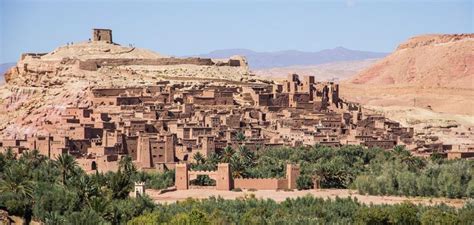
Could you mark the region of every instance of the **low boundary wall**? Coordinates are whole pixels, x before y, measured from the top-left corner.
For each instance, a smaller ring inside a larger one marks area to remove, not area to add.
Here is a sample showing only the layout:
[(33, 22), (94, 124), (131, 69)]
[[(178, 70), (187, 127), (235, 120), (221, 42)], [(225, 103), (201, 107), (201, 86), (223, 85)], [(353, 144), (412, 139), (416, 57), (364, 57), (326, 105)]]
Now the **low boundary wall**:
[(234, 188), (246, 189), (267, 190), (274, 190), (285, 189), (289, 188), (288, 185), (288, 181), (287, 179), (265, 178), (253, 178), (243, 179), (238, 178), (234, 179)]

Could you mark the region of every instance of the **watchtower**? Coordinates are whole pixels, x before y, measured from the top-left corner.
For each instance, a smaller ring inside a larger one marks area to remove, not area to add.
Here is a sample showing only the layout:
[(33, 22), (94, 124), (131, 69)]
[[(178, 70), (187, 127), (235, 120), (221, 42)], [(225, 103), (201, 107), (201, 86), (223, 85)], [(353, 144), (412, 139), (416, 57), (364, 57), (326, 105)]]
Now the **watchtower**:
[(188, 172), (189, 168), (188, 164), (184, 163), (177, 163), (175, 169), (175, 181), (176, 189), (179, 190), (187, 190), (189, 187), (189, 179)]
[(145, 191), (145, 183), (141, 182), (135, 182), (135, 191), (134, 193), (135, 197), (142, 196), (144, 195)]
[(286, 177), (288, 181), (288, 189), (294, 189), (297, 187), (296, 182), (296, 181), (300, 174), (300, 170), (299, 165), (287, 164), (286, 173)]
[(93, 41), (103, 41), (107, 43), (113, 43), (112, 38), (112, 30), (108, 29), (93, 29)]

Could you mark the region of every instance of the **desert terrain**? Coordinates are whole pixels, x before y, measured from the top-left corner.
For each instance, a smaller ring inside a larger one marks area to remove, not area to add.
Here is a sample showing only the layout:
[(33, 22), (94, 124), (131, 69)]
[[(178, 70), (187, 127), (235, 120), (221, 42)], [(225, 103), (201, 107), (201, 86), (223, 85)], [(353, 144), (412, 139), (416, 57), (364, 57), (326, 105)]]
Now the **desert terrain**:
[[(403, 43), (391, 54), (341, 82), (341, 96), (347, 100), (361, 103), (365, 108), (384, 115), (405, 125), (414, 127), (419, 132), (433, 132), (439, 134), (442, 141), (448, 143), (473, 143), (469, 138), (461, 138), (457, 136), (462, 133), (472, 133), (472, 126), (474, 126), (474, 58), (472, 53), (474, 49), (474, 34), (462, 34), (458, 35), (426, 35), (414, 37)], [(454, 125), (458, 130), (449, 134), (434, 131), (430, 128), (441, 128)]]

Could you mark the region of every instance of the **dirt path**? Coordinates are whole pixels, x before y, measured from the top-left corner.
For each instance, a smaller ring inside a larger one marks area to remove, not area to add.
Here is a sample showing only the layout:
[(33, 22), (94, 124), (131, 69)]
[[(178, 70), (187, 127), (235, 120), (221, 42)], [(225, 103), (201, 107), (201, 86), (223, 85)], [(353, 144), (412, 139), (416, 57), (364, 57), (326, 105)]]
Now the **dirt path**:
[(335, 199), (336, 197), (343, 198), (351, 197), (356, 198), (361, 202), (367, 204), (394, 204), (401, 203), (405, 201), (409, 201), (415, 204), (434, 205), (444, 203), (450, 206), (457, 207), (462, 207), (466, 201), (462, 199), (432, 198), (418, 197), (413, 198), (409, 197), (393, 196), (374, 196), (357, 194), (357, 192), (353, 190), (343, 189), (322, 189), (318, 190), (288, 191), (283, 191), (265, 190), (236, 192), (232, 191), (219, 191), (212, 189), (191, 189), (189, 190), (181, 190), (168, 192), (161, 194), (155, 190), (147, 190), (146, 193), (157, 203), (171, 203), (184, 200), (188, 198), (203, 199), (213, 196), (219, 196), (225, 199), (232, 199), (241, 198), (247, 195), (253, 194), (256, 198), (271, 199), (275, 200), (277, 202), (281, 202), (288, 198), (293, 198), (302, 197), (308, 195), (312, 195), (315, 197), (328, 198)]

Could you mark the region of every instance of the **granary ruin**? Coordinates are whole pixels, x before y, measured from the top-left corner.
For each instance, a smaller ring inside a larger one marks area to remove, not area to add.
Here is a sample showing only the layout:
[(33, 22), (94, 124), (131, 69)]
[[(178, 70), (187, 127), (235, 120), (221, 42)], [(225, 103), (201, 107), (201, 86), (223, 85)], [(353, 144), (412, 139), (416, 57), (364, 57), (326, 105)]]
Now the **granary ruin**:
[[(199, 153), (205, 157), (222, 151), (227, 147), (244, 146), (252, 151), (283, 146), (309, 146), (318, 145), (336, 147), (343, 145), (360, 145), (372, 148), (391, 149), (397, 145), (403, 145), (419, 154), (435, 152), (446, 154), (446, 150), (454, 150), (448, 157), (471, 157), (469, 146), (451, 146), (424, 138), (413, 130), (383, 116), (363, 109), (360, 105), (340, 98), (340, 89), (337, 83), (316, 81), (314, 76), (300, 76), (292, 73), (282, 82), (263, 82), (247, 74), (245, 59), (236, 57), (225, 61), (216, 61), (210, 59), (161, 57), (141, 51), (138, 55), (143, 58), (129, 58), (134, 48), (118, 48), (112, 41), (111, 30), (94, 29), (92, 43), (82, 44), (91, 49), (84, 56), (76, 52), (76, 46), (62, 47), (53, 54), (24, 54), (18, 64), (7, 73), (7, 84), (14, 86), (12, 95), (4, 100), (2, 107), (12, 110), (24, 109), (16, 103), (51, 90), (63, 89), (71, 82), (64, 99), (74, 99), (75, 103), (48, 110), (53, 117), (32, 107), (26, 108), (22, 122), (26, 126), (37, 124), (45, 132), (18, 134), (0, 139), (0, 150), (12, 149), (16, 154), (35, 149), (47, 157), (54, 158), (61, 154), (68, 153), (76, 157), (80, 166), (88, 172), (117, 170), (119, 159), (129, 155), (140, 170), (152, 170), (177, 169), (178, 188), (186, 188), (189, 180), (200, 173), (218, 179), (225, 179), (226, 183), (218, 182), (217, 189), (241, 188), (274, 189), (294, 187), (292, 171), (286, 181), (272, 180), (256, 182), (228, 177), (224, 164), (215, 172), (190, 172), (185, 165), (193, 161), (193, 156)], [(173, 76), (158, 76), (160, 70), (186, 72)], [(90, 57), (90, 54), (101, 54), (105, 52), (117, 51), (111, 56)], [(72, 49), (77, 58), (59, 57)], [(193, 71), (205, 74), (201, 77), (183, 77)], [(222, 79), (221, 74), (229, 71), (235, 74), (227, 80)], [(0, 130), (4, 134), (16, 129), (7, 127)], [(20, 90), (19, 84), (31, 86)], [(81, 89), (75, 88), (84, 83), (88, 84)], [(107, 83), (109, 79), (123, 83)], [(39, 100), (38, 105), (45, 107), (43, 102)], [(61, 81), (57, 77), (68, 77)]]

